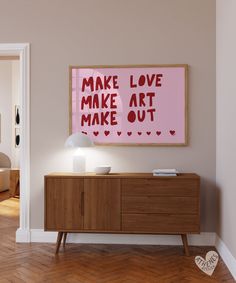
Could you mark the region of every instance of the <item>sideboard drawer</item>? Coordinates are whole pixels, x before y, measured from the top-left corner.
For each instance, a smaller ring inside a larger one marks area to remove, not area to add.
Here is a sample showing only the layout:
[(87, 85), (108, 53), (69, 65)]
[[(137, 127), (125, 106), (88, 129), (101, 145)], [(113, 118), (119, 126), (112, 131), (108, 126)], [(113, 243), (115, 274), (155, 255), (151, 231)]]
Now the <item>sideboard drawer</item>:
[(150, 196), (122, 196), (122, 213), (156, 213), (189, 214), (197, 214), (199, 209), (198, 199), (194, 197), (180, 197)]
[(125, 196), (145, 196), (149, 195), (160, 196), (182, 196), (187, 197), (185, 196), (197, 197), (199, 192), (199, 178), (193, 179), (183, 179), (176, 177), (168, 178), (162, 177), (164, 178), (150, 179), (122, 179), (122, 194)]
[(193, 233), (200, 233), (199, 217), (198, 215), (190, 214), (187, 215), (183, 214), (172, 214), (174, 215), (168, 214), (122, 214), (122, 230), (129, 232), (137, 232), (143, 233), (141, 232), (152, 233), (166, 233), (175, 234), (176, 232), (181, 233), (189, 233), (190, 230), (192, 234)]

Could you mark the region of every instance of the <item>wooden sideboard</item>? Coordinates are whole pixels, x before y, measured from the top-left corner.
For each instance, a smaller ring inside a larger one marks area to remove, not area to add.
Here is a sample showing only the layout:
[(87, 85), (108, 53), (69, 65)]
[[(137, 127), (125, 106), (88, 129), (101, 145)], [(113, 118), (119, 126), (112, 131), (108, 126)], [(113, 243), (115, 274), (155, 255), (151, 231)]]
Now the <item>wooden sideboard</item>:
[(186, 174), (180, 174), (175, 177), (155, 177), (147, 173), (118, 173), (103, 175), (66, 173), (53, 173), (45, 176), (45, 231), (57, 231), (58, 235), (56, 253), (58, 252), (63, 237), (63, 245), (65, 245), (67, 233), (80, 232), (92, 233), (163, 234), (177, 234), (181, 235), (186, 255), (189, 255), (187, 239), (187, 234), (196, 233), (200, 233), (200, 205), (199, 198), (200, 178), (198, 175), (190, 173)]

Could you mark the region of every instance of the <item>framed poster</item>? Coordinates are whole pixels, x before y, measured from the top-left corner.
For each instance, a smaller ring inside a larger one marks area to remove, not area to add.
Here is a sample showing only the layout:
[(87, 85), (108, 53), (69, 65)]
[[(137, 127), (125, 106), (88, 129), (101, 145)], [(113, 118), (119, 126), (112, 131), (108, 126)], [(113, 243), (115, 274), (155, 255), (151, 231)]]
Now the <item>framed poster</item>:
[(141, 65), (137, 66), (89, 66), (83, 67), (75, 66), (71, 66), (69, 70), (70, 82), (70, 95), (69, 108), (70, 133), (81, 132), (88, 134), (95, 144), (118, 145), (187, 145), (187, 65)]

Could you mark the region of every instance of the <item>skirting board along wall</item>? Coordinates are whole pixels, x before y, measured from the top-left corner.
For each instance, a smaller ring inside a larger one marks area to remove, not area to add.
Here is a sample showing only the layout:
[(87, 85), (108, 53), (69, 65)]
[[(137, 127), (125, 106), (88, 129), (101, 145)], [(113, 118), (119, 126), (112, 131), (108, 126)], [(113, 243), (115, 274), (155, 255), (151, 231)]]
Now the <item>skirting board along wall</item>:
[[(76, 233), (72, 234), (72, 233), (68, 235), (67, 242), (70, 243), (77, 243), (118, 244), (155, 245), (182, 245), (181, 237), (176, 235), (134, 235), (102, 234)], [(218, 252), (222, 258), (235, 280), (236, 280), (236, 260), (231, 253), (228, 248), (222, 240), (213, 232), (204, 232), (198, 235), (188, 235), (188, 240), (190, 245), (199, 246), (215, 246)], [(55, 232), (46, 232), (42, 229), (31, 229), (30, 231), (18, 229), (16, 233), (16, 242), (31, 242), (52, 243), (56, 243), (57, 233)]]
[(222, 240), (216, 234), (216, 239), (215, 246), (218, 252), (226, 265), (231, 273), (235, 280), (236, 282), (236, 260), (229, 250), (228, 248)]

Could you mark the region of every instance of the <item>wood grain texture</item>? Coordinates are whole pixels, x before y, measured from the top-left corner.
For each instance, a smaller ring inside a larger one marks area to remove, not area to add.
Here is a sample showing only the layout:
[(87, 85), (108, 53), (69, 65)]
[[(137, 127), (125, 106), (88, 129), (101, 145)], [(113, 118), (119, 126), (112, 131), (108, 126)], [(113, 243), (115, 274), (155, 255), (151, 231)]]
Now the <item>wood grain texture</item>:
[(134, 196), (136, 195), (128, 196), (122, 196), (122, 213), (150, 213), (185, 214), (198, 214), (198, 199), (193, 197), (183, 197), (149, 196)]
[(83, 217), (81, 211), (81, 198), (83, 191), (83, 180), (77, 179), (47, 178), (49, 179), (45, 179), (45, 230), (61, 231), (66, 230), (74, 230), (83, 229)]
[[(105, 177), (86, 174), (77, 176), (53, 174), (45, 176), (45, 230), (64, 232), (80, 232), (127, 233), (174, 234), (200, 233), (200, 229), (199, 188), (200, 180), (198, 176), (194, 174), (181, 174), (180, 176), (164, 178), (160, 177), (151, 178), (148, 173), (140, 174), (136, 173), (132, 174), (127, 174), (106, 175)], [(185, 240), (185, 250), (187, 254), (186, 242)], [(59, 233), (59, 239), (63, 238)]]
[(181, 236), (184, 248), (185, 252), (185, 253), (188, 257), (190, 254), (189, 255), (189, 250), (187, 236), (186, 234), (181, 234)]
[(177, 234), (196, 233), (200, 232), (198, 215), (190, 214), (122, 214), (122, 230), (127, 231), (134, 231), (137, 233), (145, 232), (165, 234)]
[(125, 196), (164, 196), (185, 197), (189, 196), (196, 197), (199, 195), (199, 179), (191, 178), (168, 177), (164, 178), (160, 177), (148, 178), (143, 177), (141, 181), (139, 178), (126, 178), (122, 179), (122, 194)]
[(200, 222), (199, 195), (199, 188), (200, 180), (198, 176), (194, 174), (181, 174), (180, 176), (167, 178), (157, 177), (151, 178), (149, 173), (127, 173), (103, 176), (84, 174), (78, 175), (66, 175), (52, 174), (45, 176), (45, 228), (48, 230), (74, 232), (79, 231), (106, 232), (117, 231), (147, 233), (175, 233), (179, 234), (188, 233), (199, 233)]
[(63, 236), (63, 232), (58, 232), (57, 241), (56, 245), (56, 249), (55, 253), (57, 254), (59, 250)]
[(51, 173), (46, 175), (45, 178), (77, 178), (85, 179), (88, 178), (93, 178), (100, 179), (98, 178), (104, 179), (108, 178), (109, 179), (113, 178), (118, 179), (116, 178), (123, 179), (141, 179), (145, 178), (159, 180), (172, 180), (189, 179), (193, 180), (192, 179), (200, 181), (200, 177), (197, 174), (193, 173), (180, 173), (176, 176), (169, 177), (163, 176), (159, 177), (155, 176), (154, 177), (152, 173), (127, 173), (129, 172), (121, 173), (110, 173), (106, 175), (101, 175), (93, 173), (95, 172), (85, 173), (64, 172), (53, 172)]
[(120, 179), (84, 179), (84, 191), (85, 195), (84, 204), (85, 208), (84, 217), (84, 229), (89, 230), (119, 231), (121, 226), (120, 219), (121, 212), (120, 203)]
[(227, 283), (233, 283), (235, 282), (221, 258), (211, 278), (198, 269), (194, 262), (195, 256), (199, 255), (204, 258), (207, 252), (216, 248), (212, 247), (189, 247), (191, 256), (187, 257), (183, 255), (183, 251), (181, 246), (124, 245), (67, 244), (65, 250), (55, 256), (55, 244), (37, 243), (15, 243), (15, 232), (19, 225), (19, 200), (13, 198), (0, 203), (0, 283), (66, 283), (218, 283), (222, 282)]

